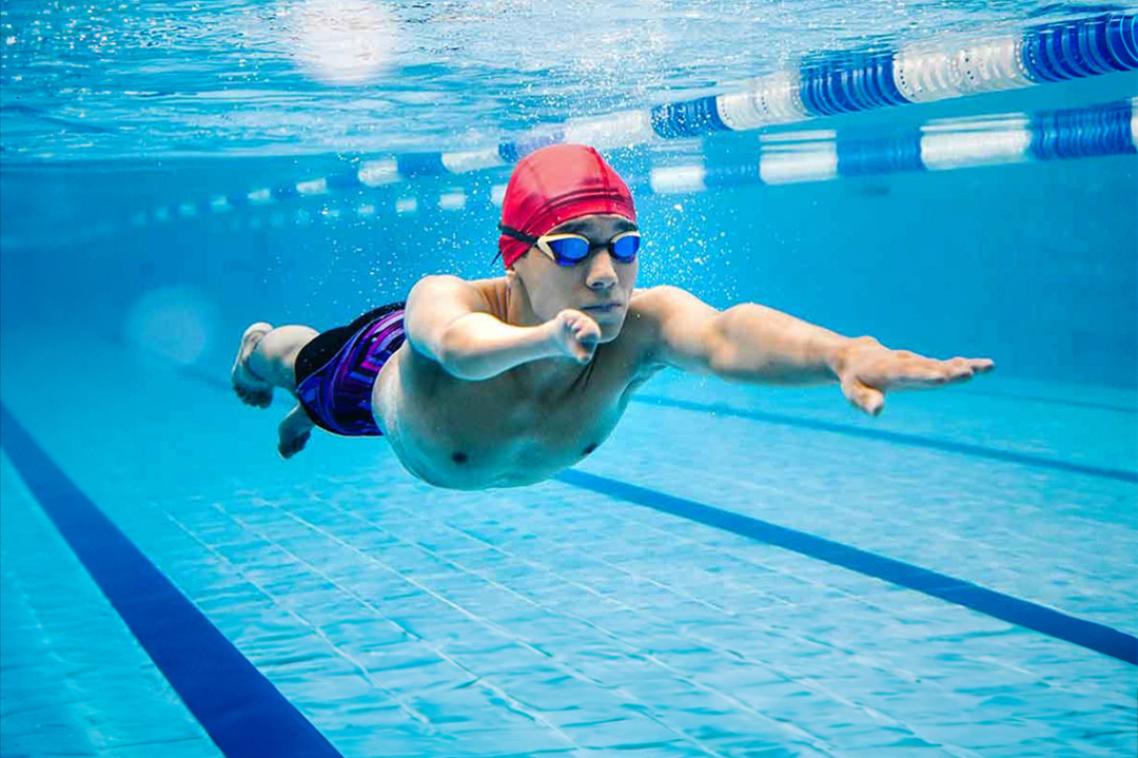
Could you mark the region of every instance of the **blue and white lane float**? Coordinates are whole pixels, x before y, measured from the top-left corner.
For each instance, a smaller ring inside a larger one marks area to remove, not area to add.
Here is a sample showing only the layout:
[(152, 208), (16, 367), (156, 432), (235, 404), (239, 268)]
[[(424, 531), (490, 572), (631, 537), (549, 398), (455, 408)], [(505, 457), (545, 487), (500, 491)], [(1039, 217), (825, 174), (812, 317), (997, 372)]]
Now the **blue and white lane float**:
[(706, 188), (758, 183), (771, 185), (913, 171), (937, 171), (977, 166), (1138, 153), (1138, 98), (1084, 108), (933, 121), (911, 129), (878, 136), (860, 136), (826, 130), (791, 132), (760, 136), (758, 154), (727, 160), (652, 168), (648, 185), (654, 195), (701, 191)]
[[(367, 161), (331, 175), (249, 192), (215, 197), (202, 210), (224, 211), (232, 207), (361, 188), (378, 188), (421, 177), (455, 176), (512, 164), (529, 152), (551, 143), (574, 142), (589, 144), (601, 150), (632, 147), (662, 140), (698, 137), (722, 131), (741, 131), (911, 103), (920, 103), (1118, 72), (1138, 70), (1138, 14), (1117, 12), (1033, 26), (1020, 33), (980, 40), (918, 42), (890, 50), (809, 55), (799, 68), (755, 78), (745, 90), (589, 118), (573, 119), (559, 125), (545, 125), (519, 138), (476, 150), (406, 154)], [(767, 170), (775, 183), (785, 168), (794, 176), (812, 161), (816, 171), (825, 174), (834, 161), (812, 153), (807, 157), (772, 159)], [(174, 209), (180, 215), (190, 215), (195, 209)]]
[[(891, 50), (810, 55), (798, 69), (778, 72), (753, 80), (745, 90), (596, 117), (575, 119), (556, 126), (543, 126), (519, 138), (473, 151), (413, 153), (362, 162), (331, 175), (243, 193), (217, 196), (205, 203), (188, 203), (155, 211), (155, 220), (226, 211), (236, 207), (347, 190), (384, 187), (420, 177), (455, 176), (514, 163), (524, 155), (545, 145), (567, 142), (591, 144), (601, 150), (633, 147), (660, 140), (698, 137), (722, 131), (740, 131), (910, 103), (927, 102), (1117, 72), (1138, 70), (1138, 13), (1112, 13), (1034, 26), (1016, 34), (984, 40), (919, 42)], [(771, 137), (762, 164), (762, 180), (768, 183), (826, 178), (840, 173), (838, 150), (842, 143), (820, 141), (811, 148), (776, 146), (786, 135)], [(1014, 154), (1022, 152), (1026, 131), (1004, 131), (1001, 145), (992, 136), (982, 144), (962, 134), (922, 137), (919, 168), (941, 168), (942, 164), (970, 160), (967, 150)], [(698, 173), (690, 168), (674, 175), (690, 177)], [(856, 159), (846, 155), (847, 166)], [(453, 209), (457, 199), (447, 201)]]
[[(629, 175), (629, 182), (637, 195), (666, 195), (701, 192), (711, 188), (758, 184), (774, 185), (913, 171), (939, 171), (979, 166), (1130, 154), (1138, 154), (1138, 97), (1089, 107), (1037, 112), (988, 115), (979, 117), (935, 120), (907, 130), (872, 136), (829, 130), (795, 131), (760, 135), (756, 146), (724, 155), (710, 155), (700, 162), (653, 167), (643, 176)], [(480, 182), (464, 187), (449, 187), (431, 197), (399, 192), (395, 185), (381, 196), (358, 196), (354, 214), (364, 218), (391, 211), (398, 215), (414, 214), (427, 207), (456, 212), (470, 205), (501, 204), (506, 185)], [(160, 207), (151, 214), (135, 214), (134, 225), (200, 215), (207, 210), (219, 213), (232, 210), (237, 206), (270, 202), (277, 194), (269, 188), (244, 196), (218, 197), (201, 207), (191, 203)], [(331, 207), (316, 212), (317, 220), (337, 221), (353, 212)], [(330, 194), (338, 185), (324, 181), (318, 194), (297, 189), (295, 195)]]
[(510, 164), (541, 146), (563, 142), (585, 143), (601, 149), (626, 148), (655, 141), (697, 137), (720, 131), (741, 131), (911, 103), (921, 103), (1118, 72), (1138, 70), (1138, 13), (1111, 13), (1030, 27), (1020, 33), (982, 40), (920, 42), (874, 52), (825, 53), (808, 57), (799, 68), (757, 78), (741, 91), (657, 105), (651, 108), (570, 120), (561, 125), (540, 127), (515, 140), (476, 150), (419, 154), (369, 161), (354, 172), (360, 185), (377, 187), (416, 177), (458, 174)]

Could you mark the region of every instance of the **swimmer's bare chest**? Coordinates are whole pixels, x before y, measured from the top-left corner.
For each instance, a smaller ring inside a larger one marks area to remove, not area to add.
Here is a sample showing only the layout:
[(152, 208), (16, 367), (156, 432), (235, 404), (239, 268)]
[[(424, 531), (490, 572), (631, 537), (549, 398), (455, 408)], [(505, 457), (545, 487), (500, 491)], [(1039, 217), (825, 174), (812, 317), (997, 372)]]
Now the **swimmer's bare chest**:
[(460, 489), (518, 486), (539, 482), (588, 456), (608, 437), (622, 415), (634, 389), (652, 375), (630, 356), (629, 344), (618, 339), (599, 347), (592, 362), (568, 385), (546, 393), (527, 391), (512, 371), (482, 382), (459, 381), (405, 343), (382, 370), (373, 393), (373, 406), (392, 448), (408, 470), (431, 485)]

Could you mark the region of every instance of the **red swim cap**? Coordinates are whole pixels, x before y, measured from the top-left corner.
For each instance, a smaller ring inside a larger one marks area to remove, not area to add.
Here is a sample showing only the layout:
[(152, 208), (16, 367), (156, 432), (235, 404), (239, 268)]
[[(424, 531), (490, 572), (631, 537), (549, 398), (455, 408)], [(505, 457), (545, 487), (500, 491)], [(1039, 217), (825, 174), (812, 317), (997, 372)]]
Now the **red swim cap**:
[[(557, 225), (584, 215), (604, 213), (618, 214), (635, 222), (636, 216), (632, 197), (625, 183), (612, 167), (591, 147), (573, 144), (560, 144), (542, 148), (527, 155), (518, 162), (507, 185), (503, 201), (502, 224), (535, 237), (546, 233)], [(507, 269), (531, 247), (524, 242), (502, 234), (497, 243)]]

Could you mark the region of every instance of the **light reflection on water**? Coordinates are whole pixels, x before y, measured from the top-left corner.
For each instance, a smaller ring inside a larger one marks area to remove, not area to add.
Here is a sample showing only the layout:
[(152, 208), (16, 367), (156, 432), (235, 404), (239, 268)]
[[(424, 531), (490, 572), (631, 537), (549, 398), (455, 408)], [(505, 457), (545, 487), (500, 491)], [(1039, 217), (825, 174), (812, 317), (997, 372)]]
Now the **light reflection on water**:
[[(356, 8), (355, 21), (345, 16), (333, 23), (316, 0), (265, 2), (230, 0), (145, 5), (22, 1), (5, 3), (0, 23), (5, 158), (89, 159), (178, 153), (291, 155), (342, 150), (372, 152), (481, 146), (501, 135), (545, 123), (722, 91), (749, 78), (783, 68), (816, 51), (871, 47), (954, 34), (977, 36), (1003, 32), (1030, 22), (1107, 10), (1036, 2), (966, 3), (876, 1), (854, 4), (800, 0), (777, 3), (716, 2), (699, 4), (642, 0), (615, 9), (598, 0), (568, 4), (518, 2), (382, 4), (361, 0), (337, 6)], [(351, 34), (382, 26), (388, 34)]]

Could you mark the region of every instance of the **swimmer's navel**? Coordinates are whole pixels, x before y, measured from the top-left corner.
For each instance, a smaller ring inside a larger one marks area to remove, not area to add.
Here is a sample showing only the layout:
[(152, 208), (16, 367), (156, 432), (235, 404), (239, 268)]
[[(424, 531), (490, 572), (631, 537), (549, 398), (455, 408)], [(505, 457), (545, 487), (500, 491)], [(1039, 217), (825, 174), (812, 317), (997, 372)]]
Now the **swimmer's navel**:
[(457, 464), (462, 464), (467, 462), (468, 456), (463, 452), (459, 451), (452, 454), (452, 460)]

